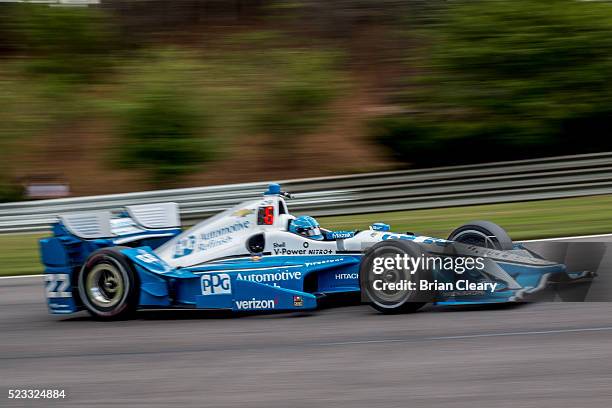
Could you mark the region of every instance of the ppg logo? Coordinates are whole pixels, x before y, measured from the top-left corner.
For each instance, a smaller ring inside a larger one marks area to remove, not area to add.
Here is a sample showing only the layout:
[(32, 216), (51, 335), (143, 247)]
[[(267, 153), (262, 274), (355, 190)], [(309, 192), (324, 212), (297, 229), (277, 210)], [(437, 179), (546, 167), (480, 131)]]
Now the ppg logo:
[(231, 294), (231, 280), (229, 275), (221, 273), (219, 274), (205, 274), (201, 276), (201, 286), (203, 295)]

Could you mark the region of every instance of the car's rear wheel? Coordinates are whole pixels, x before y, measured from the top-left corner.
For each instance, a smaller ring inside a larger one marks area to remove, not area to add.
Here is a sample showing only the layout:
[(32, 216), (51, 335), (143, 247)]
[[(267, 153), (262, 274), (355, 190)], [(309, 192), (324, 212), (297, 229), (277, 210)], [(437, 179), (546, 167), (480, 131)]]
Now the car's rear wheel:
[[(375, 309), (386, 314), (406, 313), (416, 311), (433, 299), (431, 291), (419, 289), (421, 280), (429, 280), (430, 272), (422, 268), (418, 269), (413, 273), (408, 269), (392, 267), (386, 268), (380, 273), (375, 273), (375, 258), (386, 259), (406, 256), (412, 258), (421, 257), (423, 252), (420, 246), (414, 242), (397, 240), (388, 240), (376, 244), (366, 252), (360, 266), (360, 284), (364, 299)], [(403, 281), (413, 282), (417, 290), (401, 289), (392, 288), (389, 284), (397, 284)], [(384, 265), (385, 260), (376, 262)]]
[(463, 225), (452, 231), (448, 238), (448, 240), (470, 245), (499, 250), (509, 250), (513, 248), (513, 244), (512, 240), (504, 229), (497, 224), (487, 221), (473, 221)]
[(86, 308), (91, 315), (97, 318), (107, 320), (120, 319), (128, 317), (136, 310), (138, 303), (138, 277), (128, 259), (120, 251), (122, 247), (99, 249), (88, 258), (79, 275), (78, 282), (79, 294)]

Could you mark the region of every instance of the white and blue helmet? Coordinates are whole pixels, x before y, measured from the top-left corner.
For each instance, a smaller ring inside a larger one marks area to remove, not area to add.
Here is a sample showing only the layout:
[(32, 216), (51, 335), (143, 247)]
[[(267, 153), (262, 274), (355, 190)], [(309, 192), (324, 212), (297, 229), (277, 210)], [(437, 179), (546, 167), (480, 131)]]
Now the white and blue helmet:
[(313, 217), (307, 216), (300, 216), (291, 222), (289, 226), (289, 231), (296, 234), (313, 239), (318, 240), (323, 240), (323, 236), (321, 232), (319, 224)]

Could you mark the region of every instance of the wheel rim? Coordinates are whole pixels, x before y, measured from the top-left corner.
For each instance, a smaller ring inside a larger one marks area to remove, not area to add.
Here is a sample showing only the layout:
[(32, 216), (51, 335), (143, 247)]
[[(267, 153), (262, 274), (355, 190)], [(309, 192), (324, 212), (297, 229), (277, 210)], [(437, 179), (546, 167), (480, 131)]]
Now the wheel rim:
[(85, 287), (88, 297), (94, 305), (104, 308), (112, 307), (118, 304), (122, 298), (125, 290), (124, 282), (122, 275), (114, 265), (103, 263), (95, 266), (88, 275), (86, 280)]
[(474, 230), (466, 230), (459, 233), (452, 238), (452, 240), (458, 242), (471, 245), (475, 245), (481, 247), (495, 249), (499, 246), (495, 237), (486, 234), (480, 231)]
[[(411, 276), (410, 273), (402, 269), (392, 268), (394, 269), (385, 270), (385, 272), (377, 276), (372, 273), (368, 275), (367, 289), (370, 294), (371, 299), (376, 303), (382, 306), (388, 306), (400, 304), (407, 298), (407, 294), (405, 290), (389, 290), (391, 289), (378, 290), (374, 289), (372, 285), (374, 280), (379, 279), (386, 283), (397, 283), (403, 280), (410, 280)], [(393, 257), (398, 254), (403, 255), (403, 252), (387, 249), (377, 254), (377, 257), (387, 258), (388, 257)]]

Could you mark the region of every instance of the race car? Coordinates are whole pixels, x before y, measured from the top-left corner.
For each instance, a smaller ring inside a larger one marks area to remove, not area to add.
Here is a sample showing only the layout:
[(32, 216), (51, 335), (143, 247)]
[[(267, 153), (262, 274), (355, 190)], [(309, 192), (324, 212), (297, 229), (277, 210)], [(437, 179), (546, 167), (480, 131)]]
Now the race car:
[[(174, 203), (135, 205), (116, 213), (105, 211), (61, 215), (53, 228), (53, 236), (40, 241), (48, 309), (55, 314), (69, 314), (85, 309), (97, 319), (114, 319), (130, 317), (137, 309), (170, 308), (220, 309), (238, 312), (316, 310), (321, 298), (335, 294), (359, 294), (362, 301), (385, 313), (414, 311), (430, 301), (441, 304), (485, 303), (523, 300), (552, 281), (576, 281), (593, 278), (586, 272), (569, 273), (563, 264), (548, 261), (514, 243), (500, 226), (484, 221), (471, 222), (454, 230), (446, 240), (409, 233), (390, 232), (390, 225), (378, 222), (361, 231), (332, 231), (321, 228), (313, 217), (290, 215), (286, 202), (290, 195), (282, 191), (279, 184), (271, 184), (261, 198), (240, 204), (183, 231), (180, 226), (179, 207)], [(374, 267), (376, 259), (395, 258), (399, 255), (424, 258), (457, 259), (461, 257), (482, 259), (482, 265), (461, 273), (441, 267), (421, 266), (410, 271), (394, 267), (378, 274)], [(429, 284), (419, 290), (400, 288), (400, 282), (424, 281)]]

